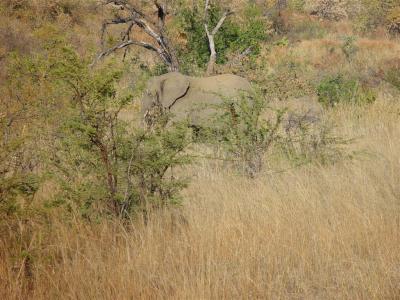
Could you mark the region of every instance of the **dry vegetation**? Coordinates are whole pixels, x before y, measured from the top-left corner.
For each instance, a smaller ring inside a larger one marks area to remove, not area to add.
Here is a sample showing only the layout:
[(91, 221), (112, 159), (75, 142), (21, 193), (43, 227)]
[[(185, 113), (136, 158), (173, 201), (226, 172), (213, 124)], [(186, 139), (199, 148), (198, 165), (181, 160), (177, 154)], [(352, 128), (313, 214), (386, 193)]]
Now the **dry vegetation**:
[[(67, 225), (61, 222), (56, 215), (51, 218), (50, 232), (35, 231), (26, 241), (27, 224), (20, 223), (2, 232), (0, 271), (2, 298), (65, 299), (113, 299), (150, 298), (186, 299), (257, 298), (356, 299), (397, 299), (400, 294), (400, 239), (399, 174), (400, 106), (387, 100), (364, 109), (339, 109), (334, 116), (341, 124), (340, 130), (350, 135), (359, 137), (359, 146), (370, 154), (359, 160), (338, 164), (332, 167), (310, 166), (281, 173), (266, 174), (255, 180), (247, 180), (210, 170), (206, 163), (196, 169), (198, 177), (185, 192), (186, 201), (181, 213), (167, 211), (154, 213), (146, 226), (141, 221), (127, 224), (104, 220), (98, 224), (89, 224), (76, 220)], [(26, 247), (31, 256), (13, 258), (13, 253), (21, 251), (18, 247)], [(42, 226), (32, 221), (32, 230)], [(24, 240), (26, 245), (19, 244)]]
[[(345, 148), (353, 159), (342, 159), (330, 165), (315, 161), (295, 167), (277, 155), (267, 159), (268, 168), (252, 179), (246, 178), (220, 162), (200, 159), (180, 171), (191, 175), (192, 181), (182, 192), (184, 202), (180, 206), (152, 210), (146, 214), (123, 219), (110, 215), (94, 217), (90, 220), (61, 207), (48, 207), (49, 201), (60, 188), (54, 181), (44, 181), (31, 199), (18, 198), (25, 210), (17, 214), (0, 213), (0, 299), (302, 299), (400, 299), (400, 111), (399, 92), (384, 76), (399, 63), (400, 48), (398, 37), (388, 35), (386, 22), (365, 36), (358, 32), (358, 20), (344, 20), (338, 24), (332, 10), (320, 10), (317, 17), (308, 15), (310, 1), (289, 1), (296, 11), (286, 10), (280, 15), (283, 31), (261, 46), (259, 55), (236, 65), (219, 64), (216, 71), (244, 74), (265, 88), (276, 105), (294, 110), (317, 110), (323, 119), (335, 123), (334, 134), (355, 140)], [(23, 55), (34, 53), (48, 36), (60, 33), (60, 27), (69, 29), (67, 39), (83, 57), (93, 52), (104, 11), (73, 0), (54, 2), (46, 15), (42, 8), (49, 4), (45, 1), (6, 0), (0, 11), (12, 26), (0, 25), (0, 68), (8, 64), (7, 55), (13, 51)], [(317, 101), (315, 87), (323, 77), (339, 73), (355, 76), (362, 86), (373, 90), (377, 94), (375, 102), (359, 105), (340, 103), (333, 108), (324, 109)], [(40, 120), (22, 110), (22, 117), (13, 124), (18, 140), (32, 137), (32, 125), (49, 132), (51, 117), (38, 127)], [(40, 78), (38, 86), (26, 87), (20, 94), (47, 99), (51, 89)], [(48, 139), (36, 139), (28, 144), (26, 152), (9, 156), (13, 160), (36, 153), (30, 148), (48, 149)], [(10, 112), (18, 111), (19, 106), (6, 105), (13, 92), (0, 82), (0, 90), (8, 90), (0, 100), (0, 108), (10, 108)], [(132, 66), (121, 85), (128, 86), (133, 80), (139, 87), (142, 79), (129, 79), (143, 71)], [(127, 61), (135, 63), (143, 51), (133, 51)], [(128, 107), (122, 114), (130, 121), (136, 110)], [(345, 45), (342, 36), (358, 36)], [(154, 64), (158, 59), (145, 57), (144, 62)], [(42, 25), (32, 16), (40, 12)], [(362, 0), (359, 4), (372, 5), (373, 1)], [(329, 20), (320, 20), (325, 12), (329, 13)], [(7, 114), (0, 111), (0, 125)], [(340, 16), (352, 14), (340, 8)], [(322, 5), (330, 1), (315, 1), (314, 5)], [(0, 80), (7, 75), (0, 69)], [(244, 1), (235, 1), (240, 8)], [(10, 7), (16, 15), (8, 14)]]

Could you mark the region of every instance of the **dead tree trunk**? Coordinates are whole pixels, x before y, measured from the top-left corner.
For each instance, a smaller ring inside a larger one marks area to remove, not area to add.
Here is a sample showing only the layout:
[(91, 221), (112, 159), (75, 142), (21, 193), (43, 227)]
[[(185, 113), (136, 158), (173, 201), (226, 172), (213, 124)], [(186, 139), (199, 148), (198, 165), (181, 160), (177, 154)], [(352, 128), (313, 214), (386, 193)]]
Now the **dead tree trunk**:
[[(103, 23), (101, 36), (102, 52), (97, 56), (96, 61), (101, 59), (120, 49), (128, 50), (128, 47), (134, 45), (139, 46), (156, 53), (162, 61), (168, 68), (169, 71), (179, 71), (179, 63), (174, 51), (170, 44), (165, 32), (165, 19), (167, 14), (166, 5), (162, 5), (156, 0), (152, 1), (156, 11), (157, 21), (152, 20), (150, 14), (146, 15), (142, 10), (140, 5), (131, 4), (126, 0), (106, 0), (103, 5), (113, 5), (119, 8), (122, 15), (119, 15), (112, 19), (106, 20)], [(114, 46), (108, 49), (104, 49), (104, 37), (108, 26), (117, 25), (125, 24), (127, 27), (121, 34), (121, 41)], [(151, 42), (139, 40), (132, 38), (135, 28), (144, 33), (150, 38)]]
[(216, 62), (217, 58), (217, 54), (215, 46), (215, 35), (216, 35), (226, 19), (229, 15), (233, 14), (233, 12), (229, 11), (230, 10), (224, 12), (224, 13), (215, 27), (211, 32), (209, 29), (209, 13), (210, 5), (209, 0), (206, 0), (205, 6), (204, 21), (204, 25), (208, 40), (209, 43), (210, 55), (209, 61), (207, 67), (207, 75), (212, 75), (214, 72)]

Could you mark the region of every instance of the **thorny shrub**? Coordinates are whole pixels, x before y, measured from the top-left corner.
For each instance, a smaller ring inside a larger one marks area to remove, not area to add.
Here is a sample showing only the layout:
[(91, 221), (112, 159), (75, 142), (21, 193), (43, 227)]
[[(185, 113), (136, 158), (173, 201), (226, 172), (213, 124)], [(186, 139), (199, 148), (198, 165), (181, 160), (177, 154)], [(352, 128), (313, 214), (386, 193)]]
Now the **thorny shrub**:
[(267, 103), (261, 93), (253, 91), (251, 94), (244, 93), (237, 99), (225, 99), (222, 105), (217, 107), (221, 112), (213, 123), (213, 127), (218, 129), (214, 133), (213, 140), (223, 151), (225, 155), (224, 159), (233, 162), (233, 165), (243, 173), (251, 177), (262, 171), (267, 151), (271, 148), (278, 138), (278, 133), (282, 120), (284, 110), (280, 110), (274, 111), (274, 117), (270, 119), (263, 118), (263, 115), (267, 109)]
[(302, 114), (290, 112), (287, 116), (283, 123), (283, 134), (281, 135), (277, 149), (279, 154), (282, 155), (291, 162), (298, 166), (304, 164), (314, 162), (325, 165), (334, 163), (350, 156), (346, 152), (344, 147), (352, 141), (339, 136), (334, 133), (334, 125), (326, 121), (323, 121), (320, 116), (311, 111), (308, 111)]
[[(150, 209), (168, 206), (179, 202), (179, 192), (185, 185), (187, 179), (171, 174), (171, 169), (186, 164), (191, 160), (183, 153), (190, 141), (190, 136), (187, 128), (178, 124), (167, 129), (153, 132), (145, 132), (141, 129), (120, 119), (120, 111), (131, 102), (132, 96), (130, 89), (122, 89), (119, 84), (125, 71), (110, 65), (105, 65), (101, 68), (91, 69), (87, 60), (79, 57), (75, 51), (61, 40), (49, 42), (41, 54), (23, 57), (16, 55), (15, 62), (9, 73), (9, 98), (0, 101), (2, 110), (0, 114), (0, 200), (1, 211), (6, 213), (18, 210), (16, 199), (31, 199), (39, 186), (39, 179), (43, 177), (54, 186), (46, 206), (65, 208), (65, 212), (73, 212), (89, 218), (106, 214), (117, 216), (129, 216), (138, 212), (146, 212)], [(29, 124), (29, 129), (22, 123)]]
[(208, 132), (207, 141), (216, 147), (223, 156), (219, 158), (230, 164), (241, 173), (253, 178), (259, 173), (265, 171), (267, 165), (273, 164), (276, 158), (285, 160), (297, 166), (309, 163), (326, 164), (331, 164), (350, 157), (347, 153), (345, 146), (352, 141), (339, 136), (334, 133), (334, 124), (324, 121), (322, 117), (310, 111), (300, 114), (283, 109), (272, 108), (267, 98), (259, 90), (244, 94), (237, 99), (226, 99), (223, 104), (218, 106), (219, 112), (212, 124), (212, 130)]

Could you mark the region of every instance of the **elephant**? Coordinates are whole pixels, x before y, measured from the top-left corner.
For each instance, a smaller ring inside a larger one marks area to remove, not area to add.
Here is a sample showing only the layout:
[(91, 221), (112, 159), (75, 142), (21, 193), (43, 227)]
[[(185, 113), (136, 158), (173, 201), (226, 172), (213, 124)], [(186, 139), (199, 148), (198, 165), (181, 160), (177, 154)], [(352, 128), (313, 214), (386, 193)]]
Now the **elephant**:
[(190, 125), (196, 127), (202, 127), (208, 124), (208, 120), (217, 113), (216, 106), (222, 104), (225, 99), (231, 99), (238, 98), (242, 92), (250, 92), (252, 87), (248, 80), (239, 76), (228, 74), (219, 75), (208, 77), (190, 77), (177, 72), (172, 72), (159, 76), (153, 77), (148, 81), (146, 90), (142, 101), (141, 112), (143, 120), (148, 124), (149, 112), (155, 107), (160, 107), (162, 112), (170, 112), (174, 120), (188, 120)]

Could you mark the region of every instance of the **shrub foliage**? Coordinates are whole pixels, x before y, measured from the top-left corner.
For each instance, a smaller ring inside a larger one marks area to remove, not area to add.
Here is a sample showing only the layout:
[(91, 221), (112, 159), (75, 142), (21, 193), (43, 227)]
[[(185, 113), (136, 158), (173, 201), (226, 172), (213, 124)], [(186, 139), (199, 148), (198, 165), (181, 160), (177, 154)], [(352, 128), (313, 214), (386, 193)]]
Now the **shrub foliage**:
[[(38, 189), (34, 174), (49, 174), (46, 178), (61, 188), (53, 196), (52, 205), (64, 205), (70, 210), (88, 216), (94, 213), (111, 213), (115, 215), (128, 215), (134, 212), (176, 203), (179, 197), (179, 192), (186, 182), (178, 176), (169, 176), (172, 168), (188, 163), (189, 159), (184, 155), (184, 151), (190, 142), (188, 130), (183, 126), (176, 125), (164, 130), (145, 132), (139, 127), (125, 122), (119, 117), (120, 113), (132, 100), (131, 90), (118, 87), (124, 73), (122, 69), (107, 65), (95, 70), (91, 69), (87, 60), (80, 58), (74, 50), (60, 41), (55, 41), (47, 46), (48, 51), (34, 58), (17, 59), (10, 79), (10, 87), (14, 84), (14, 88), (10, 93), (16, 92), (22, 99), (31, 101), (9, 109), (0, 123), (2, 127), (2, 143), (0, 177), (0, 191), (3, 207), (12, 209), (16, 197), (21, 194), (31, 195)], [(11, 136), (7, 133), (16, 115), (39, 122), (34, 136), (22, 136), (23, 129)], [(35, 93), (35, 82), (39, 83), (40, 93)], [(32, 144), (42, 141), (39, 148), (32, 148)], [(40, 125), (45, 120), (50, 127)]]
[[(215, 40), (215, 45), (217, 53), (217, 64), (223, 64), (227, 62), (229, 53), (241, 53), (247, 49), (251, 49), (251, 55), (256, 55), (259, 51), (261, 42), (267, 40), (269, 36), (269, 21), (262, 16), (262, 11), (255, 5), (248, 5), (243, 15), (244, 19), (240, 22), (229, 17), (226, 19)], [(179, 51), (181, 62), (184, 68), (188, 68), (193, 64), (200, 68), (204, 68), (208, 61), (210, 55), (207, 36), (204, 27), (203, 10), (196, 5), (192, 7), (181, 10), (178, 16), (178, 26), (183, 29), (185, 37), (187, 41), (184, 47), (180, 47)], [(213, 2), (210, 8), (209, 13), (210, 27), (213, 29), (221, 17), (223, 12), (222, 8), (217, 2)]]
[(317, 87), (317, 93), (319, 102), (328, 107), (333, 107), (341, 103), (356, 104), (360, 104), (371, 103), (376, 100), (376, 96), (374, 92), (361, 84), (358, 80), (354, 79), (348, 79), (342, 74), (338, 74), (336, 75), (327, 77), (322, 80)]

